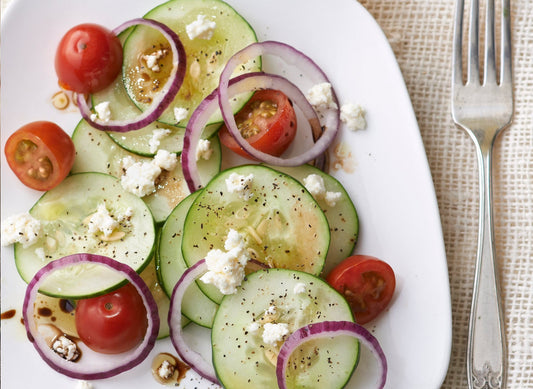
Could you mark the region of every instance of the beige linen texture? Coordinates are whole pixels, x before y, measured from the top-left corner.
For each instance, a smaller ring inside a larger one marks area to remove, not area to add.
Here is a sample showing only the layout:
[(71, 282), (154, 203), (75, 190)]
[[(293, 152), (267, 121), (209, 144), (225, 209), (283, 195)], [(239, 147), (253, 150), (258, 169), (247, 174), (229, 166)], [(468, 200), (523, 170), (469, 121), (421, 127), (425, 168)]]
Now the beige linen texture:
[[(452, 30), (455, 2), (451, 0), (362, 0), (361, 2), (375, 18), (387, 35), (401, 68), (414, 108), (426, 150), (437, 194), (447, 254), (453, 313), (453, 344), (448, 374), (442, 388), (467, 388), (466, 367), (467, 334), (477, 241), (478, 195), (478, 179), (475, 153), (470, 138), (462, 131), (455, 128), (450, 115), (450, 76), (452, 45)], [(495, 240), (503, 292), (506, 332), (508, 347), (508, 389), (520, 389), (533, 388), (533, 117), (533, 2), (529, 0), (511, 0), (515, 96), (515, 115), (513, 125), (501, 135), (495, 146), (494, 200)]]

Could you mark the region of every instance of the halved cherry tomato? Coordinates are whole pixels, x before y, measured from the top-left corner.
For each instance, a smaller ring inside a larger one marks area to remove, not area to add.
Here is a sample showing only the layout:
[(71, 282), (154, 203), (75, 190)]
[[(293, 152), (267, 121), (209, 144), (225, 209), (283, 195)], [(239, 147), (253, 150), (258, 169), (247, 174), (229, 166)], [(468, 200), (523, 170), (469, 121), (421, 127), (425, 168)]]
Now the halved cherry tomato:
[(95, 351), (108, 354), (116, 354), (130, 350), (139, 344), (145, 336), (148, 324), (147, 312), (142, 299), (137, 290), (131, 283), (126, 285), (108, 294), (78, 301), (75, 314), (76, 327), (80, 338), (87, 346)]
[(62, 88), (80, 93), (93, 93), (103, 89), (112, 83), (121, 70), (123, 53), (121, 44), (117, 36), (103, 26), (95, 24), (86, 23), (74, 27), (67, 32), (61, 40), (56, 51), (55, 62), (55, 67), (59, 83)]
[(69, 173), (75, 158), (75, 147), (69, 135), (54, 123), (46, 121), (36, 121), (25, 125), (12, 134), (6, 142), (4, 151), (8, 163), (10, 167), (23, 184), (31, 188), (42, 191), (51, 189), (60, 183)]
[[(243, 137), (255, 148), (270, 155), (279, 156), (287, 149), (295, 137), (297, 126), (296, 115), (292, 104), (285, 94), (280, 91), (274, 90), (261, 90), (256, 92), (243, 108), (235, 115), (237, 125)], [(240, 155), (252, 159), (238, 144), (224, 125), (219, 132), (219, 136), (221, 141), (224, 145)]]
[(327, 282), (339, 292), (344, 295), (350, 305), (355, 316), (356, 321), (360, 324), (364, 324), (372, 320), (380, 314), (387, 306), (391, 300), (394, 292), (396, 283), (393, 269), (385, 262), (374, 257), (363, 255), (354, 255), (346, 259), (333, 269), (326, 278)]

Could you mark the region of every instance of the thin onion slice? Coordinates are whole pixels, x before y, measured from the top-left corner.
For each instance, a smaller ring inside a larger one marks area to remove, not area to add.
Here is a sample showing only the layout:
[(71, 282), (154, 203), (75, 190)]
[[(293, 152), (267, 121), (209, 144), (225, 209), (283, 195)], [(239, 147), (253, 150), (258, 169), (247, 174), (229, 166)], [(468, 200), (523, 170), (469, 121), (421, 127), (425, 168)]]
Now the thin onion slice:
[[(260, 72), (253, 72), (241, 75), (230, 80), (228, 84), (227, 94), (230, 98), (241, 93), (256, 91), (262, 89), (275, 89), (283, 91), (291, 101), (298, 106), (314, 131), (321, 131), (320, 124), (317, 114), (298, 87), (283, 77), (276, 75)], [(195, 152), (203, 130), (210, 117), (219, 109), (219, 95), (217, 89), (203, 100), (193, 113), (188, 123), (184, 138), (184, 143), (181, 158), (184, 176), (191, 192), (198, 190), (202, 185), (198, 171)], [(301, 165), (317, 157), (311, 156), (306, 152), (292, 159), (291, 163)], [(318, 152), (318, 155), (324, 153), (329, 145), (329, 142), (324, 141), (316, 148), (316, 142), (312, 149)], [(247, 141), (243, 141), (249, 145)]]
[(182, 323), (181, 306), (184, 294), (188, 287), (199, 277), (208, 270), (204, 260), (200, 260), (194, 265), (185, 271), (175, 286), (171, 298), (168, 319), (171, 340), (181, 359), (186, 363), (201, 376), (214, 383), (219, 384), (216, 374), (213, 368), (203, 357), (203, 356), (188, 346), (183, 336)]
[(115, 120), (103, 121), (97, 118), (93, 119), (91, 109), (84, 95), (78, 95), (77, 102), (82, 116), (92, 127), (106, 131), (126, 132), (139, 129), (144, 127), (158, 119), (166, 108), (171, 104), (182, 85), (186, 72), (186, 55), (184, 47), (178, 35), (166, 25), (160, 22), (149, 19), (137, 18), (126, 22), (114, 29), (113, 32), (117, 35), (128, 28), (137, 25), (143, 25), (157, 29), (169, 42), (173, 57), (173, 67), (167, 81), (161, 91), (154, 99), (149, 109), (143, 112), (133, 120)]
[[(223, 118), (228, 130), (240, 146), (253, 157), (270, 165), (285, 166), (298, 166), (320, 157), (333, 141), (338, 131), (339, 125), (339, 105), (335, 92), (332, 87), (332, 98), (336, 107), (323, 112), (323, 124), (324, 130), (320, 135), (318, 131), (313, 131), (316, 143), (309, 149), (300, 155), (288, 158), (278, 157), (257, 150), (244, 139), (236, 124), (231, 105), (231, 93), (229, 89), (229, 84), (233, 71), (241, 64), (265, 54), (274, 55), (282, 59), (287, 63), (296, 66), (315, 84), (324, 83), (330, 83), (328, 77), (316, 63), (306, 55), (293, 47), (284, 43), (273, 41), (264, 41), (250, 44), (230, 58), (220, 76), (220, 81), (218, 89), (219, 104)], [(299, 105), (298, 101), (294, 102)]]
[[(23, 318), (28, 338), (33, 344), (39, 354), (47, 364), (60, 373), (73, 378), (87, 380), (101, 379), (114, 376), (130, 369), (140, 364), (148, 355), (153, 348), (158, 334), (160, 322), (157, 305), (149, 289), (140, 276), (132, 269), (124, 264), (107, 257), (91, 254), (73, 254), (51, 262), (40, 269), (28, 284), (23, 305)], [(38, 296), (39, 286), (51, 275), (56, 271), (60, 271), (80, 264), (90, 264), (96, 266), (102, 266), (119, 273), (136, 288), (140, 295), (146, 308), (148, 324), (146, 334), (142, 342), (131, 350), (118, 354), (104, 354), (93, 351), (79, 341), (78, 345), (81, 349), (81, 357), (76, 361), (68, 361), (55, 352), (50, 346), (48, 342), (40, 332), (34, 319), (34, 305)]]
[(360, 325), (349, 321), (324, 321), (310, 324), (299, 329), (292, 333), (283, 344), (278, 355), (276, 370), (278, 385), (280, 389), (287, 389), (286, 377), (289, 358), (293, 352), (295, 350), (304, 343), (312, 339), (332, 337), (342, 335), (352, 336), (356, 338), (371, 351), (378, 361), (379, 371), (377, 383), (377, 388), (381, 389), (385, 386), (387, 374), (387, 362), (386, 357), (378, 341), (370, 332)]

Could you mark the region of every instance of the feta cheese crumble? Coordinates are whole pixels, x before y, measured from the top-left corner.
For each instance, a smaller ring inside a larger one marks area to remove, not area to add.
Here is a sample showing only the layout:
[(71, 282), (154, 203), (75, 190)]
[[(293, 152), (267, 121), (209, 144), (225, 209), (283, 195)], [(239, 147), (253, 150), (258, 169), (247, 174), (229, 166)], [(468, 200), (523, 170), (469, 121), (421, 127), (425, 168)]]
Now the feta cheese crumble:
[(201, 159), (208, 160), (209, 160), (213, 153), (213, 149), (211, 147), (211, 143), (209, 140), (205, 139), (200, 139), (196, 150), (196, 159), (197, 161)]
[(303, 179), (304, 186), (313, 196), (316, 200), (323, 199), (329, 207), (334, 207), (338, 201), (342, 198), (342, 192), (331, 192), (326, 190), (325, 184), (323, 179), (320, 175), (316, 174), (311, 174)]
[(163, 58), (168, 54), (168, 50), (164, 49), (159, 49), (161, 50), (157, 50), (152, 53), (147, 55), (143, 55), (141, 58), (146, 62), (146, 66), (151, 70), (156, 73), (160, 71), (161, 70), (158, 61), (162, 58)]
[(160, 149), (154, 157), (152, 163), (157, 166), (161, 169), (165, 170), (170, 171), (176, 168), (178, 161), (177, 155), (174, 153), (170, 153), (168, 150)]
[(306, 292), (306, 284), (301, 282), (299, 283), (298, 283), (294, 286), (293, 291), (294, 294), (302, 294)]
[(366, 128), (365, 110), (360, 106), (352, 103), (348, 103), (341, 106), (340, 113), (340, 120), (346, 124), (347, 128), (353, 131), (361, 130)]
[(34, 218), (27, 212), (8, 217), (1, 223), (1, 245), (5, 246), (16, 243), (21, 243), (25, 248), (31, 246), (39, 239), (41, 230), (41, 225), (40, 221)]
[(331, 108), (337, 108), (337, 104), (333, 101), (332, 86), (330, 83), (325, 82), (317, 84), (310, 88), (306, 96), (309, 102), (315, 109), (319, 110), (323, 110)]
[(230, 193), (234, 193), (244, 200), (248, 200), (253, 197), (253, 193), (251, 189), (252, 182), (254, 177), (252, 173), (247, 176), (241, 175), (237, 173), (231, 173), (229, 177), (225, 181), (227, 189)]
[(113, 218), (110, 214), (106, 207), (105, 203), (100, 203), (97, 208), (97, 210), (90, 218), (88, 223), (88, 227), (89, 233), (95, 233), (102, 232), (108, 238), (119, 225), (118, 221)]
[(84, 380), (80, 380), (77, 382), (76, 389), (92, 389), (93, 387), (93, 385), (89, 382)]
[(179, 107), (175, 107), (173, 111), (176, 122), (178, 123), (188, 117), (188, 110), (185, 108)]
[(149, 149), (151, 153), (156, 153), (160, 145), (162, 139), (163, 139), (171, 133), (172, 132), (168, 129), (157, 129), (152, 132), (152, 136), (149, 140)]
[(52, 347), (53, 351), (55, 352), (64, 359), (68, 361), (75, 361), (80, 355), (76, 344), (71, 340), (65, 336), (60, 336), (53, 342)]
[(146, 196), (152, 193), (156, 190), (155, 185), (155, 181), (163, 170), (173, 170), (178, 164), (177, 155), (166, 150), (160, 149), (151, 161), (140, 161), (136, 162), (135, 159), (129, 156), (122, 159), (122, 165), (124, 172), (121, 178), (121, 184), (124, 189), (140, 197)]
[(191, 40), (198, 38), (208, 40), (212, 38), (214, 31), (216, 27), (216, 23), (207, 19), (205, 15), (200, 14), (195, 21), (191, 23), (186, 26), (186, 30), (187, 34)]
[(233, 229), (230, 229), (224, 246), (225, 251), (218, 249), (214, 249), (208, 252), (205, 258), (208, 271), (199, 279), (208, 284), (213, 284), (225, 295), (235, 293), (244, 278), (245, 274), (244, 269), (247, 263), (250, 259), (250, 253), (246, 250), (243, 236)]
[(169, 360), (164, 360), (157, 370), (159, 376), (163, 379), (168, 379), (173, 376), (173, 375), (175, 371), (175, 366), (168, 361)]
[(91, 115), (91, 118), (94, 122), (94, 120), (99, 119), (104, 122), (108, 122), (111, 118), (110, 102), (106, 101), (105, 101), (98, 104), (94, 107), (95, 113)]
[(280, 341), (287, 335), (289, 334), (289, 329), (287, 323), (265, 323), (263, 326), (263, 331), (262, 338), (264, 343), (274, 346)]

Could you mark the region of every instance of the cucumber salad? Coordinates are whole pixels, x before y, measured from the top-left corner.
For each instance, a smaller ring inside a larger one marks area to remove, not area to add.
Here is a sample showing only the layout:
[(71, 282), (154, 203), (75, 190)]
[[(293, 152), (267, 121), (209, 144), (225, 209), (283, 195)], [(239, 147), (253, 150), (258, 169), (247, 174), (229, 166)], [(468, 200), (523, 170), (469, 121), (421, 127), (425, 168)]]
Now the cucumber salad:
[[(12, 171), (21, 182), (43, 195), (23, 214), (9, 215), (2, 222), (2, 245), (13, 245), (16, 270), (27, 286), (22, 312), (26, 334), (36, 351), (53, 370), (92, 388), (91, 381), (106, 379), (146, 365), (147, 359), (155, 382), (163, 385), (188, 387), (183, 377), (196, 374), (216, 387), (240, 389), (249, 385), (261, 388), (343, 388), (357, 371), (362, 348), (366, 348), (376, 357), (376, 388), (384, 388), (387, 376), (387, 359), (378, 341), (365, 326), (385, 311), (395, 292), (395, 273), (385, 261), (369, 255), (353, 255), (359, 233), (357, 208), (340, 181), (330, 174), (332, 145), (339, 131), (351, 131), (365, 128), (364, 110), (352, 102), (340, 101), (326, 73), (304, 51), (280, 41), (259, 39), (252, 25), (229, 4), (219, 0), (171, 0), (115, 27), (84, 22), (66, 31), (57, 48), (54, 65), (61, 90), (52, 103), (60, 110), (71, 104), (82, 115), (71, 136), (53, 122), (45, 120), (28, 123), (9, 136), (3, 150)], [(184, 333), (195, 326), (207, 331), (208, 350), (201, 350)], [(168, 338), (168, 349), (156, 354), (153, 347)]]

